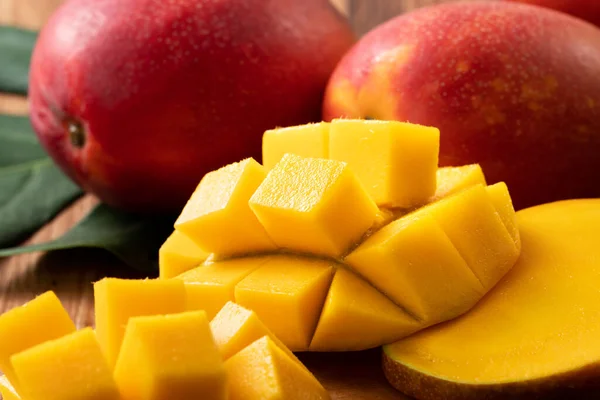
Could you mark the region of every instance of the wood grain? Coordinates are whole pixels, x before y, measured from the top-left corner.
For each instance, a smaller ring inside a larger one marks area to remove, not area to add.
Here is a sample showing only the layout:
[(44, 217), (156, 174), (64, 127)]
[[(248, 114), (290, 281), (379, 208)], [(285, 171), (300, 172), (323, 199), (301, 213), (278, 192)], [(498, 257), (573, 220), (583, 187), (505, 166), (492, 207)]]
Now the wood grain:
[[(128, 269), (113, 257), (101, 251), (85, 250), (72, 250), (46, 254), (34, 253), (0, 260), (0, 313), (24, 303), (43, 291), (54, 290), (61, 299), (78, 327), (93, 325), (93, 306), (92, 283), (104, 276), (114, 276), (138, 278), (143, 276)], [(381, 371), (379, 349), (364, 352), (336, 354), (301, 354), (301, 358), (331, 392), (333, 398), (339, 400), (388, 400), (405, 398), (386, 383)], [(418, 7), (444, 2), (449, 0), (331, 0), (338, 9), (347, 14), (355, 31), (362, 34), (383, 21)], [(31, 29), (40, 29), (52, 12), (64, 0), (0, 0), (0, 24), (12, 24)], [(30, 239), (28, 243), (44, 242), (59, 237), (89, 211), (97, 201), (92, 197), (86, 196), (67, 209)], [(24, 98), (0, 94), (0, 112), (26, 114), (27, 104)]]

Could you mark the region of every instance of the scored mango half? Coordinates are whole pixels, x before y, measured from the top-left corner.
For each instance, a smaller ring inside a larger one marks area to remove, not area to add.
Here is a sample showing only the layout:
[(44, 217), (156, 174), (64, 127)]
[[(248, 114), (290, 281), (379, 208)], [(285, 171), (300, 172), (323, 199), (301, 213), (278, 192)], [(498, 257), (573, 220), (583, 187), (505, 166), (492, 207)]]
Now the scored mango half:
[[(175, 223), (177, 237), (167, 242), (169, 257), (162, 257), (161, 277), (171, 276), (173, 271), (189, 269), (172, 279), (183, 281), (187, 295), (187, 310), (205, 310), (211, 319), (229, 300), (253, 310), (275, 336), (293, 351), (341, 351), (366, 349), (393, 342), (432, 325), (455, 318), (472, 308), (513, 266), (520, 254), (520, 239), (510, 195), (504, 182), (488, 186), (479, 165), (438, 168), (439, 131), (435, 128), (400, 122), (352, 120), (335, 120), (330, 123), (311, 124), (267, 131), (263, 138), (264, 166), (252, 159), (246, 159), (209, 173), (203, 178)], [(184, 262), (195, 258), (199, 261), (195, 268)]]

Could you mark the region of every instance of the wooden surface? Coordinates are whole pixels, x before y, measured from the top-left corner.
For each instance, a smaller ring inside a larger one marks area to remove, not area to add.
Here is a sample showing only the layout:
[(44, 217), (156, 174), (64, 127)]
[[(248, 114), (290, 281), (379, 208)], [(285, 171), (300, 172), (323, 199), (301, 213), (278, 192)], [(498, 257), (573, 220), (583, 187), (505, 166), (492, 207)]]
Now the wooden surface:
[[(141, 277), (123, 266), (119, 261), (103, 252), (95, 250), (58, 251), (50, 254), (29, 254), (0, 260), (0, 313), (24, 303), (43, 291), (54, 290), (63, 302), (79, 328), (93, 324), (93, 313), (92, 282), (104, 276)], [(389, 400), (406, 398), (387, 385), (381, 371), (379, 350), (357, 353), (333, 354), (306, 354), (300, 356), (330, 391), (335, 400)], [(401, 13), (422, 6), (445, 2), (449, 0), (332, 0), (338, 8), (346, 13), (356, 32), (362, 34), (381, 22)], [(0, 0), (0, 24), (12, 24), (32, 29), (39, 29), (62, 0)], [(89, 196), (74, 204), (31, 238), (30, 242), (44, 242), (60, 236), (84, 215), (96, 202)], [(26, 115), (27, 104), (25, 99), (0, 94), (0, 111)]]

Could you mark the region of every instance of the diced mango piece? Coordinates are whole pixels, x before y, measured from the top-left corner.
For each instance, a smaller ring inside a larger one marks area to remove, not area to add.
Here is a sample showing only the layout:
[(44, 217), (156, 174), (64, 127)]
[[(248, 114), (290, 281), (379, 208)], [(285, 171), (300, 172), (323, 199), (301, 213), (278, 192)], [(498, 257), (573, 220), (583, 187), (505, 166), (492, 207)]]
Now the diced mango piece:
[(55, 294), (49, 291), (35, 298), (24, 305), (8, 311), (0, 316), (0, 369), (18, 391), (20, 386), (10, 361), (11, 356), (29, 348), (50, 340), (59, 338), (76, 330), (75, 326), (68, 314)]
[(433, 218), (426, 214), (411, 213), (391, 223), (370, 237), (345, 258), (345, 262), (396, 303), (400, 305), (428, 325), (456, 317), (471, 308), (485, 292), (481, 284), (445, 233)]
[(0, 395), (2, 395), (2, 400), (21, 400), (21, 398), (16, 391), (12, 385), (5, 376), (0, 376)]
[(178, 231), (174, 231), (164, 243), (159, 250), (159, 272), (160, 278), (166, 279), (174, 277), (197, 266), (208, 258), (209, 254), (201, 249), (197, 244), (184, 234)]
[(321, 158), (328, 158), (329, 152), (329, 123), (323, 122), (268, 130), (263, 134), (262, 149), (262, 158), (263, 164), (267, 170), (272, 169), (281, 159), (287, 153), (291, 153), (302, 157)]
[(186, 292), (187, 310), (202, 310), (206, 311), (208, 318), (212, 319), (226, 303), (235, 299), (234, 293), (235, 285), (248, 275), (267, 261), (268, 257), (246, 257), (242, 258), (220, 261), (198, 267), (176, 277), (184, 282)]
[(186, 296), (184, 284), (181, 280), (172, 279), (166, 280), (157, 279), (153, 280), (131, 280), (111, 278), (104, 278), (94, 284), (95, 316), (95, 325), (99, 341), (110, 366), (114, 366), (119, 352), (127, 323), (130, 317), (176, 313), (186, 311)]
[(344, 268), (338, 268), (335, 275), (314, 335), (310, 347), (310, 351), (344, 351), (361, 350), (379, 346), (383, 343), (390, 343), (419, 329), (420, 325), (417, 320), (410, 316), (386, 297), (355, 274)]
[(288, 356), (301, 364), (297, 358), (267, 327), (259, 318), (255, 312), (247, 309), (233, 302), (228, 302), (219, 312), (211, 322), (210, 325), (216, 343), (223, 358), (227, 359), (240, 351), (255, 341), (265, 336), (270, 337)]
[(226, 379), (223, 361), (214, 342), (206, 314), (202, 311), (192, 311), (184, 313), (159, 316), (132, 317), (128, 322), (121, 351), (115, 368), (114, 375), (124, 400), (143, 400), (208, 399), (213, 400), (226, 399)]
[(420, 209), (414, 213), (420, 215), (427, 214), (433, 217), (446, 233), (464, 260), (478, 278), (487, 292), (515, 264), (520, 252), (495, 208), (491, 198), (486, 189), (483, 185), (475, 185), (456, 194), (445, 198)]
[(517, 248), (520, 252), (521, 246), (520, 233), (518, 227), (516, 213), (513, 206), (512, 201), (507, 185), (503, 182), (501, 182), (485, 187), (490, 197), (492, 202), (502, 221), (516, 245)]
[(231, 164), (205, 175), (175, 223), (175, 228), (190, 237), (203, 250), (221, 255), (230, 255), (274, 250), (275, 246), (254, 214), (248, 206), (248, 200), (263, 181), (266, 175), (264, 167), (249, 157), (241, 162)]
[(369, 229), (375, 220), (378, 208), (345, 163), (323, 159), (307, 158), (286, 154), (281, 161), (271, 171), (250, 200), (250, 206), (266, 229), (272, 239), (280, 247), (302, 252), (335, 257), (342, 255)]
[(242, 280), (235, 288), (235, 302), (256, 312), (259, 317), (284, 344), (293, 351), (301, 351), (307, 349), (334, 273), (334, 267), (330, 261), (290, 256), (279, 256), (272, 258), (259, 268)]
[(442, 167), (437, 170), (437, 187), (436, 192), (432, 199), (433, 202), (470, 187), (479, 184), (486, 185), (486, 180), (482, 170), (479, 164), (472, 164), (456, 167)]
[(25, 399), (30, 400), (121, 400), (120, 396), (110, 368), (103, 354), (95, 334), (91, 328), (87, 328), (56, 339), (45, 342), (15, 355), (10, 359), (20, 383), (20, 392)]
[(329, 394), (309, 371), (301, 366), (284, 351), (269, 337), (265, 336), (245, 348), (225, 362), (226, 369), (229, 377), (228, 382), (229, 400), (322, 400), (330, 398)]
[(345, 161), (356, 174), (376, 203), (380, 206), (409, 208), (423, 204), (436, 192), (436, 175), (438, 164), (439, 140), (440, 133), (437, 128), (395, 121), (386, 121), (337, 119), (332, 121), (330, 128), (329, 159)]

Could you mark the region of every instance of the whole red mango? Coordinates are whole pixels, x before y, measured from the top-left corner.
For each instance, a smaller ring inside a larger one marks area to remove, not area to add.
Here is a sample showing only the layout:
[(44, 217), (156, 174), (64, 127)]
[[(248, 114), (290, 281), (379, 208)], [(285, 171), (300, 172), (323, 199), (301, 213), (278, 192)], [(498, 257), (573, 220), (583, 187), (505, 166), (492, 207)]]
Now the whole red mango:
[(560, 199), (600, 196), (600, 30), (576, 18), (544, 8), (505, 2), (473, 2), (469, 3), (453, 3), (421, 9), (398, 17), (374, 29), (359, 41), (341, 61), (329, 82), (324, 105), (324, 118), (345, 117), (407, 120), (411, 122), (439, 127), (441, 131), (440, 163), (445, 166), (480, 162), (489, 182), (506, 181), (518, 208)]
[(546, 7), (552, 9), (566, 13), (582, 19), (600, 27), (600, 1), (596, 0), (505, 0), (507, 1), (511, 1), (524, 3)]
[(329, 76), (338, 61), (354, 42), (354, 37), (345, 19), (325, 0), (71, 0), (59, 8), (42, 31), (34, 51), (30, 75), (31, 121), (43, 145), (67, 174), (85, 189), (96, 194), (106, 203), (136, 211), (168, 211), (180, 209), (205, 173), (248, 156), (260, 158), (261, 138), (265, 129), (320, 120), (323, 94)]

